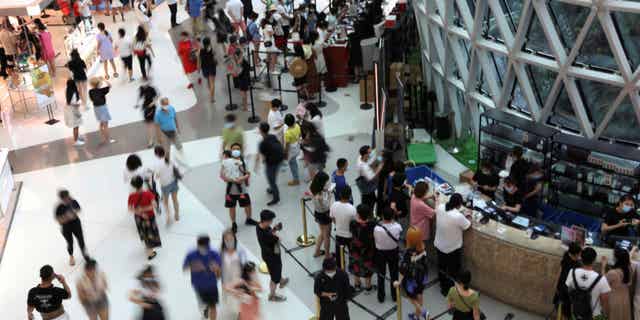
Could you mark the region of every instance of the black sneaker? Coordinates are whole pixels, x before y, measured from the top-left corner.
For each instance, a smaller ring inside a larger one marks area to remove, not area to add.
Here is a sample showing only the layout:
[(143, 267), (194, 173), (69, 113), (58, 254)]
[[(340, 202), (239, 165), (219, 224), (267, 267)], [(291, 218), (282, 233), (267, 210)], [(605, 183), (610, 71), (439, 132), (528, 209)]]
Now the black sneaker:
[(209, 308), (210, 307), (206, 306), (203, 312), (203, 315), (205, 319), (209, 319)]
[(258, 222), (255, 220), (251, 218), (247, 218), (245, 221), (245, 225), (250, 226), (254, 226), (258, 225)]
[[(379, 302), (379, 303), (383, 303), (385, 301), (385, 297), (383, 296), (378, 296), (377, 298)], [(395, 302), (395, 299), (394, 300)]]
[(237, 225), (234, 221), (232, 224), (232, 228), (231, 228), (233, 233), (235, 233), (233, 234), (237, 233), (237, 229), (238, 229)]
[(274, 199), (266, 204), (268, 205), (266, 206), (271, 206), (276, 204), (279, 203), (280, 199)]

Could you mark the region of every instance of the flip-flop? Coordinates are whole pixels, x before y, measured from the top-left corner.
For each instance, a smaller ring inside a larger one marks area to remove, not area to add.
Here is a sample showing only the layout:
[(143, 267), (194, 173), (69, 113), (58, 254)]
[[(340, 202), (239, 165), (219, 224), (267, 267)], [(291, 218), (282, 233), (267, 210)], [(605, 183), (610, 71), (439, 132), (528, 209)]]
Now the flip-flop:
[(149, 257), (148, 255), (148, 260), (152, 260), (153, 259), (157, 256), (157, 252), (155, 250)]

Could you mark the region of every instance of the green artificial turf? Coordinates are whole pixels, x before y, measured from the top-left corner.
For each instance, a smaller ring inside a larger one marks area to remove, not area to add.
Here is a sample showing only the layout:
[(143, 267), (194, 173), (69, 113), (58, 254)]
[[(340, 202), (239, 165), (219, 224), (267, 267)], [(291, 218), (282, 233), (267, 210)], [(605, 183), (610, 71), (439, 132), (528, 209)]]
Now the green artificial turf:
[(478, 147), (476, 139), (473, 135), (467, 135), (460, 138), (456, 141), (452, 138), (445, 140), (437, 141), (445, 150), (449, 151), (455, 144), (458, 148), (460, 152), (456, 154), (451, 155), (458, 160), (462, 164), (468, 168), (475, 172), (477, 169), (477, 159)]

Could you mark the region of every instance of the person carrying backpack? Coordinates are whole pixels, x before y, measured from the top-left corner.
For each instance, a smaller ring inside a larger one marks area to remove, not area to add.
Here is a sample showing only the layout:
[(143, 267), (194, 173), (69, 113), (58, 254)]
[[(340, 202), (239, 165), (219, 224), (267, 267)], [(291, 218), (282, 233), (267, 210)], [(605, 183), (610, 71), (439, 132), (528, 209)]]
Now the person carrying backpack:
[(593, 248), (588, 247), (583, 249), (581, 256), (583, 266), (570, 271), (565, 282), (567, 286), (572, 307), (571, 313), (575, 320), (591, 320), (599, 319), (608, 314), (609, 306), (609, 294), (611, 289), (605, 277), (593, 270), (593, 265), (596, 260), (597, 254)]

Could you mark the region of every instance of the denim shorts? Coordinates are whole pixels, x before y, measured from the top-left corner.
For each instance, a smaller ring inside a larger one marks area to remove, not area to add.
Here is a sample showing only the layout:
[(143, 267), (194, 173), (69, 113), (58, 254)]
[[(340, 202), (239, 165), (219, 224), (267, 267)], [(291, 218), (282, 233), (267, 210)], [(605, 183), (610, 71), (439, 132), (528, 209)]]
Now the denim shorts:
[(161, 189), (163, 197), (165, 197), (172, 193), (174, 193), (178, 191), (179, 189), (177, 180), (175, 180), (169, 184), (165, 186), (161, 186)]

